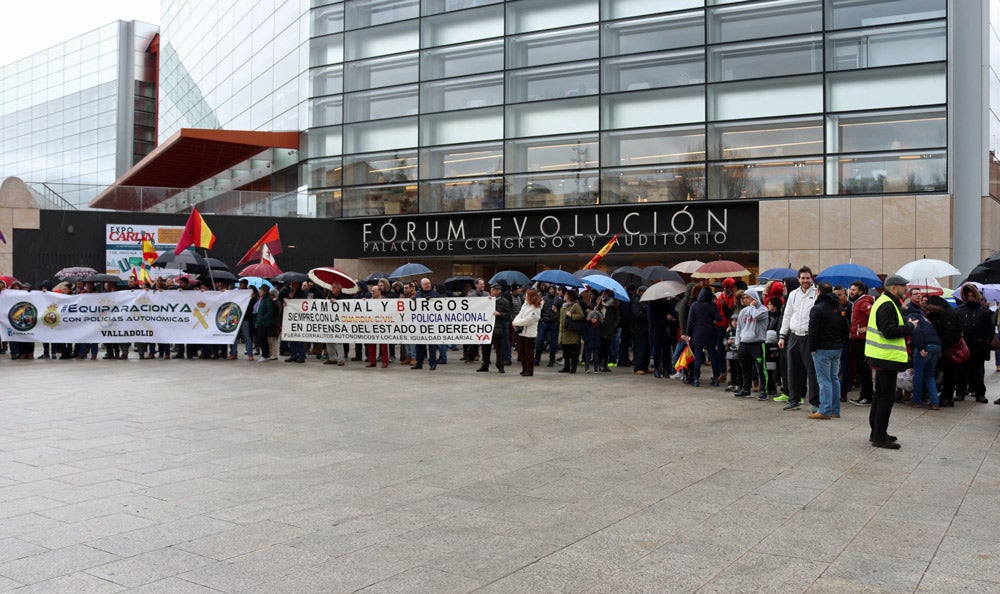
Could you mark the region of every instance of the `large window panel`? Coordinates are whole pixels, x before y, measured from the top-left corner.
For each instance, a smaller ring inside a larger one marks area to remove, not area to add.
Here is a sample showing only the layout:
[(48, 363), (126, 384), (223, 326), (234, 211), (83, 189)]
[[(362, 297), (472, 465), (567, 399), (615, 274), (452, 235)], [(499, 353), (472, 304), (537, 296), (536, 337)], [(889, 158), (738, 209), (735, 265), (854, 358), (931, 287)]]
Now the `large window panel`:
[(947, 86), (946, 65), (942, 63), (902, 67), (869, 71), (846, 71), (827, 74), (827, 111), (848, 111), (935, 104), (944, 104), (947, 99)]
[(350, 31), (345, 34), (345, 55), (348, 60), (354, 60), (419, 50), (419, 34), (418, 21), (413, 20), (360, 30)]
[(604, 169), (601, 187), (601, 204), (637, 204), (655, 202), (698, 200), (705, 198), (705, 164), (659, 166), (654, 168)]
[(504, 207), (505, 191), (503, 176), (475, 179), (460, 179), (425, 182), (420, 184), (420, 211), (425, 213), (430, 212), (463, 212), (500, 209)]
[(594, 205), (599, 203), (599, 173), (597, 169), (550, 174), (515, 175), (507, 177), (507, 208), (535, 208)]
[(848, 31), (829, 34), (827, 38), (827, 67), (831, 70), (845, 70), (918, 63), (923, 62), (942, 61), (947, 58), (947, 36), (946, 23), (942, 22), (921, 23), (892, 27)]
[(343, 135), (341, 126), (333, 126), (335, 127), (312, 129), (307, 132), (307, 157), (314, 158), (314, 157), (333, 156), (342, 154)]
[(504, 49), (503, 40), (490, 41), (423, 51), (421, 55), (421, 80), (429, 80), (441, 78), (448, 78), (502, 70), (504, 66)]
[(425, 113), (483, 107), (503, 104), (503, 73), (448, 79), (422, 83), (421, 88), (421, 112)]
[(427, 18), (422, 21), (422, 37), (421, 42), (424, 47), (455, 44), (475, 41), (504, 36), (504, 9), (503, 5), (497, 5), (475, 10), (449, 14), (443, 14), (433, 17)]
[(507, 7), (507, 34), (514, 34), (523, 33), (545, 29), (588, 23), (598, 21), (599, 15), (599, 6), (597, 0), (523, 0), (516, 2), (508, 2)]
[(356, 91), (417, 82), (419, 75), (419, 55), (415, 52), (407, 54), (348, 63), (345, 68), (346, 87), (348, 91)]
[(700, 8), (705, 4), (705, 0), (671, 0), (668, 4), (661, 0), (602, 0), (602, 13), (604, 19), (618, 19), (691, 8)]
[(341, 33), (344, 29), (344, 4), (334, 4), (318, 8), (314, 8), (311, 12), (312, 36), (314, 37), (328, 34)]
[(714, 199), (735, 199), (767, 197), (818, 196), (824, 194), (824, 166), (822, 158), (788, 160), (759, 160), (730, 163), (710, 164), (708, 168), (709, 182), (709, 196)]
[(715, 120), (744, 119), (810, 113), (818, 113), (823, 111), (823, 88), (821, 75), (759, 81), (748, 81), (717, 84), (708, 86), (710, 118)]
[(705, 61), (704, 50), (698, 49), (669, 53), (604, 59), (602, 83), (606, 93), (640, 90), (705, 83)]
[(343, 182), (343, 175), (342, 158), (336, 158), (314, 159), (306, 162), (302, 168), (302, 178), (308, 180), (309, 188), (319, 188), (341, 186)]
[(412, 149), (360, 155), (352, 155), (344, 158), (344, 185), (352, 185), (390, 183), (416, 180), (418, 171), (418, 160), (417, 151)]
[(338, 64), (344, 60), (344, 38), (343, 34), (338, 34), (310, 39), (310, 66), (324, 66), (330, 64)]
[(828, 0), (827, 27), (831, 29), (851, 28), (890, 24), (908, 21), (942, 18), (946, 16), (947, 0)]
[(374, 151), (390, 150), (400, 147), (414, 147), (418, 145), (418, 129), (416, 117), (385, 120), (344, 126), (344, 148), (346, 153), (358, 153)]
[(508, 68), (523, 68), (561, 62), (597, 58), (599, 51), (598, 27), (584, 27), (572, 29), (520, 36), (508, 39), (507, 56)]
[(830, 157), (831, 169), (838, 171), (838, 185), (836, 192), (840, 194), (906, 193), (928, 192), (943, 193), (948, 192), (947, 179), (947, 163), (945, 151), (929, 151), (919, 153), (847, 156)]
[(591, 131), (596, 131), (599, 126), (599, 105), (596, 97), (519, 104), (506, 107), (506, 136), (511, 137), (534, 136)]
[(421, 149), (420, 160), (421, 178), (428, 179), (466, 177), (478, 177), (499, 174), (503, 174), (503, 146), (501, 142), (493, 142), (467, 145), (426, 148)]
[(421, 117), (421, 144), (426, 146), (431, 145), (450, 144), (499, 139), (503, 137), (503, 107), (490, 108), (426, 115)]
[(354, 29), (379, 25), (419, 17), (419, 0), (349, 0), (345, 2), (346, 10), (346, 29)]
[(836, 115), (828, 116), (830, 152), (892, 151), (931, 148), (941, 148), (947, 146), (947, 121), (945, 111), (941, 110), (889, 112)]
[(774, 0), (767, 2), (756, 2), (744, 4), (721, 6), (708, 9), (708, 38), (710, 43), (720, 43), (806, 33), (821, 32), (823, 28), (822, 0)]
[(368, 187), (359, 187), (345, 188), (343, 192), (343, 217), (377, 216), (407, 214), (412, 214), (418, 212), (417, 184), (393, 184)]
[(596, 135), (587, 135), (524, 139), (507, 141), (506, 154), (506, 171), (511, 172), (540, 172), (564, 169), (570, 170), (597, 167), (599, 162), (598, 147), (598, 139)]
[(709, 158), (713, 160), (726, 160), (822, 154), (824, 150), (824, 132), (823, 123), (820, 118), (798, 118), (796, 119), (771, 120), (725, 124), (713, 124), (709, 126)]
[(343, 97), (340, 95), (334, 95), (311, 100), (310, 104), (309, 115), (311, 119), (310, 127), (315, 127), (333, 125), (337, 125), (343, 123)]
[(507, 101), (511, 103), (564, 98), (597, 94), (599, 82), (598, 64), (597, 61), (513, 71), (507, 73)]
[(497, 4), (502, 4), (504, 0), (424, 0), (421, 2), (423, 15), (430, 15), (470, 8), (478, 6)]
[(392, 118), (409, 115), (416, 115), (418, 110), (418, 88), (415, 84), (410, 86), (399, 87), (354, 93), (346, 95), (345, 121), (354, 122)]
[(695, 12), (652, 17), (619, 22), (607, 23), (602, 26), (603, 43), (602, 52), (607, 56), (658, 51), (691, 46), (700, 46), (704, 44), (705, 26), (704, 12), (699, 10)]
[(710, 82), (717, 82), (799, 74), (819, 73), (823, 71), (822, 37), (818, 35), (788, 40), (744, 43), (710, 48)]
[(705, 135), (703, 126), (692, 126), (676, 128), (662, 128), (643, 130), (626, 130), (603, 132), (601, 141), (602, 165), (606, 167), (631, 166), (648, 166), (652, 164), (703, 161), (705, 157)]
[(705, 121), (705, 91), (703, 86), (695, 86), (670, 89), (662, 89), (624, 93), (603, 96), (602, 129), (611, 129), (666, 125)]

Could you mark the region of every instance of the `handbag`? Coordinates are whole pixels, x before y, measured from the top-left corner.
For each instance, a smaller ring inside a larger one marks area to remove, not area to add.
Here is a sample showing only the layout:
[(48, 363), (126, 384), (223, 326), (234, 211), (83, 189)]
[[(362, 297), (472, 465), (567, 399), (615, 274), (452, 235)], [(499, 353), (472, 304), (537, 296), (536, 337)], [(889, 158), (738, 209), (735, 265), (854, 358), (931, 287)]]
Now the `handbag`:
[(586, 326), (585, 322), (581, 320), (566, 319), (564, 323), (564, 330), (571, 332), (581, 333), (585, 330)]
[(945, 350), (945, 356), (952, 364), (961, 364), (967, 362), (971, 356), (968, 346), (965, 341), (963, 336), (961, 338)]
[(1000, 336), (995, 332), (988, 346), (990, 350), (995, 351), (1000, 351)]

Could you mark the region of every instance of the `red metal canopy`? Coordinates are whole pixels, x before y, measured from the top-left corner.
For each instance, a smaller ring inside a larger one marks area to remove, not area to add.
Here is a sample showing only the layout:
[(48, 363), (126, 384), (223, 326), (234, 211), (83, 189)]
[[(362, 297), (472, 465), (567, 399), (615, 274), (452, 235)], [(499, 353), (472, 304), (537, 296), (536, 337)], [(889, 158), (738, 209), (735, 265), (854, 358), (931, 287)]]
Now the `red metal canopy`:
[[(127, 196), (137, 196), (137, 192), (119, 191), (121, 186), (134, 187), (189, 188), (270, 148), (299, 149), (299, 132), (265, 132), (183, 128), (151, 152), (90, 203), (90, 207), (126, 210), (146, 209), (157, 201), (149, 199), (154, 193), (146, 193), (141, 202), (130, 200)], [(164, 200), (168, 193), (159, 193)]]

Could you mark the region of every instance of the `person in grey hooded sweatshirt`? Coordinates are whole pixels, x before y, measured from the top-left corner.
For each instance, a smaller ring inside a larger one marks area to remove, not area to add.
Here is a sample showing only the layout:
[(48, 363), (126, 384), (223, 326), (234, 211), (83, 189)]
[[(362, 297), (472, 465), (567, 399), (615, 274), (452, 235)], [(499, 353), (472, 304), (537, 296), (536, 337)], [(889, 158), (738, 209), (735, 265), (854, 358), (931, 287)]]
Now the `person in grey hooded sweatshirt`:
[(767, 400), (765, 370), (763, 365), (765, 354), (764, 344), (766, 337), (768, 314), (766, 306), (762, 305), (759, 291), (755, 289), (749, 289), (743, 293), (743, 307), (739, 312), (736, 333), (736, 341), (741, 369), (743, 369), (743, 382), (742, 389), (734, 395), (738, 397), (745, 398), (752, 396), (753, 379), (756, 373), (761, 390), (758, 396), (758, 400)]

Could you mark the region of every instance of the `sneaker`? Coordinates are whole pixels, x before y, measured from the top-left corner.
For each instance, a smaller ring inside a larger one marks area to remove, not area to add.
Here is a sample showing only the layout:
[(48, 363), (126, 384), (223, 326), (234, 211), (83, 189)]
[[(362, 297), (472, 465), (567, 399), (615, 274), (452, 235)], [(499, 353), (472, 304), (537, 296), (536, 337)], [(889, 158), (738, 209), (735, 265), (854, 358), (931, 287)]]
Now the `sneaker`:
[(734, 397), (739, 398), (745, 398), (749, 397), (751, 393), (748, 391), (744, 390), (740, 390), (734, 394)]
[(617, 363), (608, 363), (608, 367), (611, 368), (615, 368), (618, 366)]
[(669, 376), (669, 379), (682, 379), (685, 375), (681, 372), (679, 371)]
[(862, 399), (860, 398), (856, 400), (850, 400), (849, 402), (854, 405), (857, 406), (867, 406), (871, 405), (871, 400), (869, 399)]
[(788, 402), (789, 398), (787, 394), (781, 394), (779, 395), (774, 397), (772, 401), (779, 402)]
[(799, 409), (801, 407), (801, 403), (797, 402), (788, 402), (783, 408), (784, 411), (790, 411)]
[(758, 396), (758, 400), (761, 401), (767, 401), (768, 397), (766, 393), (764, 392), (760, 392)]

